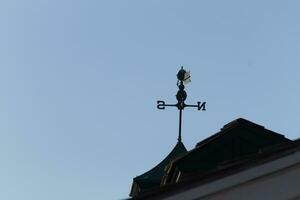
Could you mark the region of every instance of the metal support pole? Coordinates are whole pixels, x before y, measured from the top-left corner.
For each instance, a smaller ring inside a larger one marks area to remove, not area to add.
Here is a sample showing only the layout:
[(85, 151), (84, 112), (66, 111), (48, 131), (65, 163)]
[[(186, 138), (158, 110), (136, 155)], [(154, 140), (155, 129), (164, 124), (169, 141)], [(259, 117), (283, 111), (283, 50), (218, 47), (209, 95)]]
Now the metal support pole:
[(179, 116), (179, 129), (178, 142), (181, 142), (181, 134), (182, 120), (182, 109), (180, 109)]

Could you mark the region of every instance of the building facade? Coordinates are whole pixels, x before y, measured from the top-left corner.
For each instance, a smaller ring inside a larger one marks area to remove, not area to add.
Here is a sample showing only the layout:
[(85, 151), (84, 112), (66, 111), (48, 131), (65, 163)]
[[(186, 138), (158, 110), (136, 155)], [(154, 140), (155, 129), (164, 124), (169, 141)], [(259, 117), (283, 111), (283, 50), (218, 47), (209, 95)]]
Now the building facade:
[[(168, 199), (181, 200), (192, 199), (215, 200), (220, 199), (224, 200), (245, 199), (249, 199), (300, 200), (300, 140), (293, 141), (286, 138), (283, 135), (276, 133), (250, 121), (240, 118), (227, 124), (217, 133), (198, 143), (194, 149), (187, 152), (183, 144), (177, 144), (168, 156), (162, 162), (152, 169), (138, 177), (134, 178), (130, 195), (132, 199)], [(152, 184), (154, 179), (156, 184)]]

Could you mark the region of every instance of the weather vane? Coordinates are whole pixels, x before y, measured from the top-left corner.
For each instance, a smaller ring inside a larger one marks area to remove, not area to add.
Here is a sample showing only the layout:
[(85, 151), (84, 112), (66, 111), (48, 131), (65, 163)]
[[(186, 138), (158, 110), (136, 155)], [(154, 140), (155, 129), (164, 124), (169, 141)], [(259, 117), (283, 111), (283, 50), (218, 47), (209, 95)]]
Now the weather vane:
[(185, 101), (187, 97), (187, 94), (185, 90), (185, 85), (190, 82), (191, 82), (190, 77), (191, 79), (190, 72), (183, 69), (183, 67), (181, 67), (181, 68), (177, 74), (177, 80), (178, 78), (177, 85), (179, 89), (176, 95), (176, 98), (178, 102), (175, 104), (167, 104), (163, 101), (161, 100), (157, 101), (157, 108), (162, 110), (166, 108), (165, 107), (169, 106), (170, 107), (177, 107), (179, 111), (179, 131), (178, 142), (181, 142), (181, 136), (182, 118), (182, 112), (185, 107), (197, 107), (200, 112), (200, 110), (204, 111), (207, 109), (205, 108), (206, 102), (197, 102), (197, 105), (191, 105), (185, 104)]

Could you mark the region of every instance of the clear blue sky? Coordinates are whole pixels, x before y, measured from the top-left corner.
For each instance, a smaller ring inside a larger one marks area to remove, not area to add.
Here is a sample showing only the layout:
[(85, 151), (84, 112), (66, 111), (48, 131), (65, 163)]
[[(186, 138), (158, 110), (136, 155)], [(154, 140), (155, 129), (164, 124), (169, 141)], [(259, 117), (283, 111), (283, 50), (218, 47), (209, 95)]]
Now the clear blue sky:
[(225, 124), (239, 117), (243, 117), (294, 139), (300, 136), (299, 112), (300, 50), (300, 1), (257, 0), (247, 1), (234, 0), (188, 1), (135, 0), (130, 1), (68, 0), (1, 0), (0, 5), (0, 86), (0, 199), (11, 200), (79, 200), (120, 199), (128, 196), (133, 177), (147, 171), (167, 155), (176, 143), (178, 127), (178, 113), (176, 109), (156, 110), (156, 100), (160, 99), (170, 103), (175, 102), (177, 69), (182, 65), (192, 71), (192, 83), (187, 86), (188, 96), (187, 102), (207, 101), (207, 112), (201, 112), (191, 109), (184, 111), (183, 141), (189, 150), (199, 141), (215, 133)]

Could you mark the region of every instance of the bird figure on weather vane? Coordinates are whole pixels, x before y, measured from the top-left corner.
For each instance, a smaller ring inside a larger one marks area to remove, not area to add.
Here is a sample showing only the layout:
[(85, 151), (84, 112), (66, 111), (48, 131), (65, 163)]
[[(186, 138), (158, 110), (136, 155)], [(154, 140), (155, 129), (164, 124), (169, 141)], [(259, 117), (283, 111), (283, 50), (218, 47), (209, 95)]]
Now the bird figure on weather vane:
[(207, 109), (205, 108), (206, 102), (197, 102), (197, 105), (191, 105), (185, 104), (185, 101), (187, 97), (187, 94), (185, 90), (185, 85), (190, 82), (191, 82), (190, 77), (191, 79), (190, 71), (187, 71), (182, 68), (184, 67), (181, 67), (181, 68), (177, 74), (177, 85), (179, 89), (176, 95), (176, 98), (178, 102), (175, 104), (166, 104), (165, 101), (160, 100), (158, 101), (157, 102), (157, 108), (161, 110), (165, 109), (165, 107), (177, 107), (179, 111), (179, 131), (178, 142), (181, 142), (181, 136), (182, 116), (182, 112), (185, 107), (197, 107), (200, 112), (200, 110), (204, 111)]

